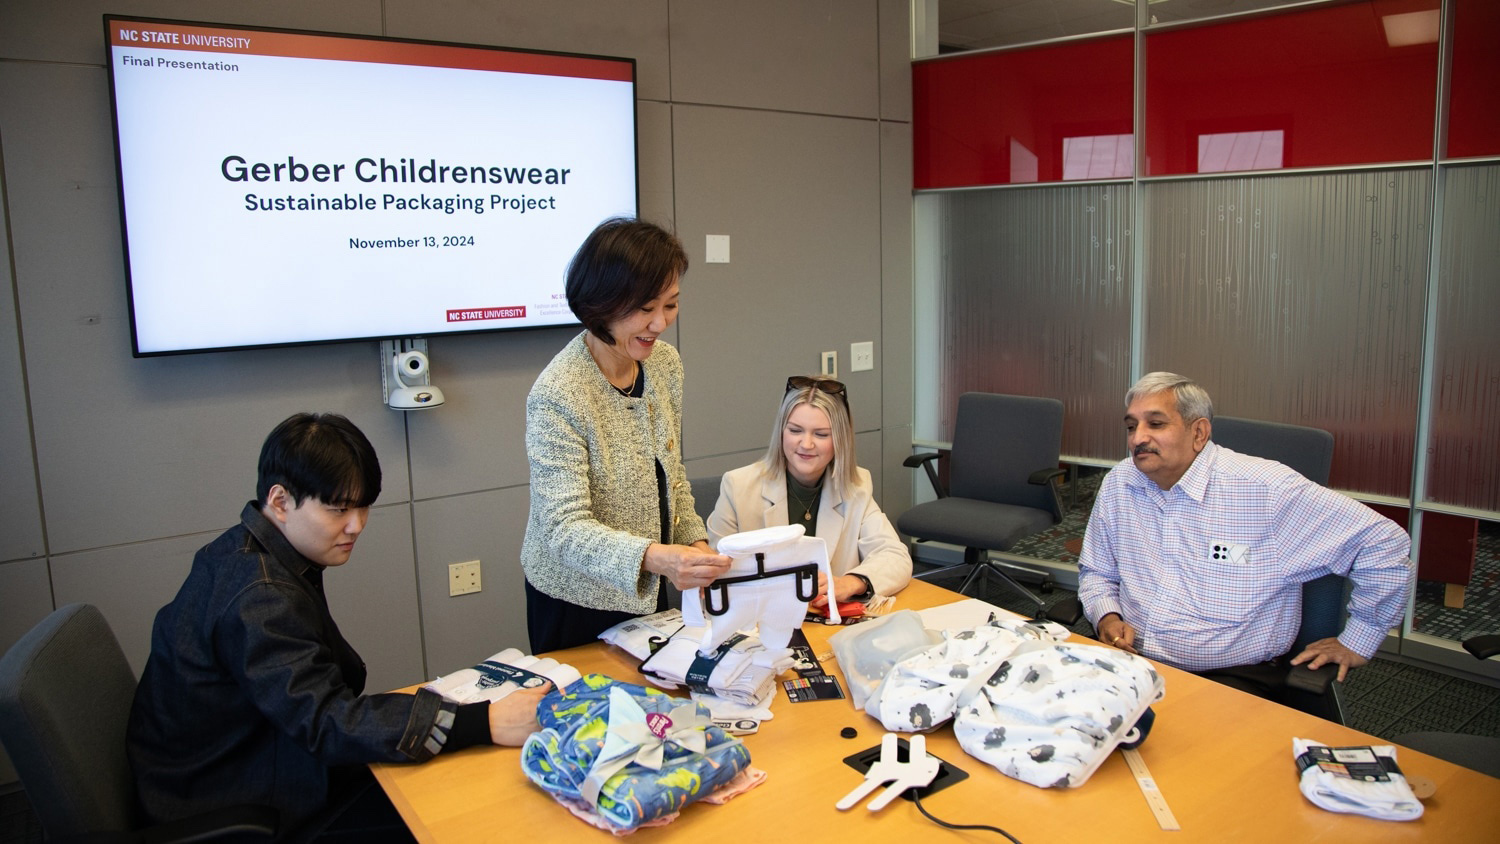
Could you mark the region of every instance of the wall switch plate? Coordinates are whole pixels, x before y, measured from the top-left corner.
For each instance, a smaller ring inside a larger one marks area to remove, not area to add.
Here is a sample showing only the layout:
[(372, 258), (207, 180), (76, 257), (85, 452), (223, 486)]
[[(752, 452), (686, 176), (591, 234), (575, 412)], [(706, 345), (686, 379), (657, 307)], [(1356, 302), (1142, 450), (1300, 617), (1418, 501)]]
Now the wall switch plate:
[(873, 342), (862, 342), (852, 343), (850, 347), (850, 372), (868, 371), (874, 369), (874, 359)]
[(730, 235), (713, 235), (706, 235), (705, 263), (730, 263)]
[(821, 353), (820, 360), (820, 374), (830, 377), (836, 378), (838, 374), (837, 369), (837, 355), (836, 351), (826, 351)]
[(477, 560), (465, 562), (450, 564), (449, 569), (450, 596), (457, 596), (481, 591), (481, 563)]

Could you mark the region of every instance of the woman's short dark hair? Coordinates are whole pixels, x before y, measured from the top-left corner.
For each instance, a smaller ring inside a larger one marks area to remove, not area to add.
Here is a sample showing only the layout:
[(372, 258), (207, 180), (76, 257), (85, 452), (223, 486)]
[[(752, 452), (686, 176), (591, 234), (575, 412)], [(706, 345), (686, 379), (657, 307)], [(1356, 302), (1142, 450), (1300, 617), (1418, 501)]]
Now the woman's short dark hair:
[(299, 506), (305, 498), (311, 497), (322, 503), (366, 508), (375, 501), (381, 489), (381, 470), (374, 448), (362, 432), (343, 415), (298, 413), (281, 422), (266, 438), (259, 457), (257, 498), (263, 505), (272, 487), (279, 484), (285, 488)]
[(688, 270), (688, 259), (680, 242), (673, 234), (652, 223), (630, 218), (611, 218), (602, 223), (587, 237), (570, 262), (566, 274), (566, 297), (571, 310), (588, 331), (611, 345), (615, 342), (607, 326), (663, 294), (674, 277), (680, 278)]

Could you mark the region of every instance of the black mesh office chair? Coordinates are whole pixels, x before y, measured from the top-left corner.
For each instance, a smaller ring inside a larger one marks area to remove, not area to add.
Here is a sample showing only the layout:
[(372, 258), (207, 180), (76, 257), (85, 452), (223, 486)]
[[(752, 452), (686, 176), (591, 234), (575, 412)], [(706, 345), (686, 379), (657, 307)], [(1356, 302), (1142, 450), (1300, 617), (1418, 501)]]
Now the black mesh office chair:
[[(918, 540), (937, 541), (962, 546), (968, 573), (959, 591), (964, 593), (979, 577), (996, 576), (1042, 608), (1046, 603), (1020, 584), (998, 562), (988, 559), (986, 551), (1008, 551), (1021, 539), (1051, 527), (1062, 517), (1055, 481), (1065, 473), (1059, 467), (1064, 405), (1055, 399), (971, 392), (960, 396), (949, 464), (949, 487), (945, 490), (932, 464), (938, 454), (912, 455), (903, 465), (924, 467), (939, 499), (914, 506), (898, 516), (899, 531)], [(1015, 567), (1050, 589), (1052, 581), (1050, 573)], [(1049, 617), (1066, 624), (1075, 623), (1078, 616), (1059, 617), (1049, 612)], [(923, 578), (947, 572), (941, 569), (918, 576)]]
[(238, 806), (143, 830), (138, 828), (134, 780), (126, 756), (126, 725), (137, 681), (106, 620), (94, 606), (72, 603), (51, 613), (12, 647), (0, 661), (0, 736), (48, 839), (87, 837), (89, 841), (151, 841), (272, 840), (277, 832), (278, 812), (265, 806)]

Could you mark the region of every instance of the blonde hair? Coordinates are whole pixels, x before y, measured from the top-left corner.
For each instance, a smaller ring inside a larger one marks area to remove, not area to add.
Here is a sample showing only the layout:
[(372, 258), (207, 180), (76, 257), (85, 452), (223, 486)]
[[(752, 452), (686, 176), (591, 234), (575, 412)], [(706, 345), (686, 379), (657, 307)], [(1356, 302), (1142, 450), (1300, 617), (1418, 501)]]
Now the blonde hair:
[(827, 414), (831, 428), (834, 456), (825, 474), (825, 486), (841, 499), (856, 484), (857, 468), (852, 420), (844, 399), (820, 388), (816, 382), (829, 379), (814, 377), (811, 385), (790, 390), (784, 396), (771, 435), (770, 445), (761, 462), (766, 477), (781, 477), (786, 473), (786, 461), (783, 443), (783, 433), (792, 412), (799, 405), (806, 404)]

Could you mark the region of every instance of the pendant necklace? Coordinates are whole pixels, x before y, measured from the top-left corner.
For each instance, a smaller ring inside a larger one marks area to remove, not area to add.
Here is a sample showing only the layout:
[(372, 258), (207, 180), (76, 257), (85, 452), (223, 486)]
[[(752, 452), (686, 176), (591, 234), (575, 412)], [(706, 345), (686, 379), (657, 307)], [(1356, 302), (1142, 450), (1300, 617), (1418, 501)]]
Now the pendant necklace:
[(812, 510), (821, 492), (822, 482), (821, 477), (818, 483), (814, 488), (812, 496), (808, 499), (804, 500), (789, 491), (790, 496), (797, 505), (804, 510), (803, 520), (809, 522), (812, 520)]

